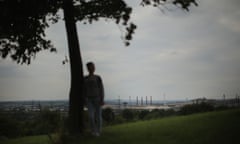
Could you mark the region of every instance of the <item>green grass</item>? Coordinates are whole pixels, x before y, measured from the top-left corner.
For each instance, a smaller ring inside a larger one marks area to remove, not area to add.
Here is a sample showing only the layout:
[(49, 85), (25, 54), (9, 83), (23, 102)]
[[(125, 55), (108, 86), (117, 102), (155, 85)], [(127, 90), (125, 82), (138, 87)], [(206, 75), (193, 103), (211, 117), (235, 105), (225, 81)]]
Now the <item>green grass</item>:
[(40, 135), (42, 136), (32, 136), (19, 138), (15, 139), (5, 140), (1, 141), (0, 139), (0, 144), (51, 144), (50, 140), (49, 140), (48, 136), (44, 135)]
[[(150, 144), (213, 144), (229, 144), (240, 143), (239, 135), (240, 129), (240, 109), (235, 110), (230, 110), (226, 111), (205, 113), (186, 116), (179, 116), (147, 121), (142, 121), (138, 122), (106, 127), (103, 130), (102, 137), (94, 137), (87, 134), (84, 137), (74, 138), (68, 143), (75, 144), (83, 143), (86, 144)], [(50, 142), (47, 136), (38, 136), (34, 137), (28, 137), (12, 140), (5, 141), (3, 144), (24, 144), (46, 144), (50, 143)]]

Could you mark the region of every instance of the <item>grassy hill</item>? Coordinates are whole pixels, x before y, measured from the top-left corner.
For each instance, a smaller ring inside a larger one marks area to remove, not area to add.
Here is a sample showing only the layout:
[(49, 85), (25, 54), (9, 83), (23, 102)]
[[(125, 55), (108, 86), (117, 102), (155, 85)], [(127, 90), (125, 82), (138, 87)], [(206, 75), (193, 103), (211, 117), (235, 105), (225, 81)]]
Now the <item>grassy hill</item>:
[[(179, 116), (160, 119), (130, 123), (120, 125), (105, 127), (103, 130), (102, 136), (98, 137), (94, 137), (87, 134), (85, 136), (77, 137), (72, 138), (68, 143), (73, 144), (77, 144), (81, 143), (88, 144), (150, 144), (204, 144), (229, 144), (240, 143), (240, 139), (239, 135), (240, 129), (240, 109), (234, 109), (236, 110), (231, 110), (198, 114), (191, 115), (187, 116)], [(51, 142), (47, 136), (36, 136), (32, 137), (27, 137), (16, 139), (11, 140), (7, 140), (0, 142), (2, 144), (50, 144)]]

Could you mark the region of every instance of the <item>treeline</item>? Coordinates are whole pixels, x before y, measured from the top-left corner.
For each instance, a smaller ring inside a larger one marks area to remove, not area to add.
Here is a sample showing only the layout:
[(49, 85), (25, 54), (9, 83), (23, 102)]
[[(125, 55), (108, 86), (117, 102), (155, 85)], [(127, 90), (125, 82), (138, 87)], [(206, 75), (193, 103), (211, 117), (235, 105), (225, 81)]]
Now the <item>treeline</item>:
[[(67, 124), (67, 118), (57, 111), (50, 111), (46, 109), (39, 112), (15, 112), (7, 113), (3, 111), (0, 111), (0, 140), (3, 139), (13, 138), (17, 137), (35, 135), (48, 134), (57, 133), (60, 131), (64, 131)], [(105, 108), (102, 113), (104, 126), (119, 124), (129, 122), (133, 122), (141, 120), (148, 120), (162, 118), (172, 116), (182, 115), (186, 115), (203, 112), (207, 112), (211, 111), (228, 109), (230, 108), (226, 106), (214, 107), (213, 105), (206, 103), (195, 104), (187, 105), (183, 106), (179, 111), (175, 111), (172, 109), (163, 110), (155, 109), (150, 111), (148, 110), (141, 110), (125, 109), (116, 113), (113, 109), (109, 108)], [(85, 119), (86, 125), (86, 129), (88, 129), (88, 117), (86, 111)]]
[(146, 110), (142, 110), (126, 109), (122, 110), (119, 114), (115, 114), (113, 109), (109, 108), (104, 109), (103, 112), (104, 125), (111, 125), (123, 123), (128, 122), (132, 122), (142, 120), (146, 120), (157, 119), (172, 116), (184, 115), (188, 115), (196, 113), (208, 112), (212, 111), (225, 110), (231, 108), (235, 108), (233, 107), (229, 107), (224, 105), (218, 106), (217, 107), (213, 105), (208, 103), (202, 102), (203, 103), (199, 103), (186, 105), (180, 108), (180, 110), (176, 111), (172, 109), (160, 109)]

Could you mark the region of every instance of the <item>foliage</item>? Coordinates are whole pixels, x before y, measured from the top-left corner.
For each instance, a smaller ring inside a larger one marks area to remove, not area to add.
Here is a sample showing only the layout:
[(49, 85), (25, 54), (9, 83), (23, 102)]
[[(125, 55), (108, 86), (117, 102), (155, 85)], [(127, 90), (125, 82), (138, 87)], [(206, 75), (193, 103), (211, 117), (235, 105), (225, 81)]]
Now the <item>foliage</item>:
[(36, 116), (35, 121), (34, 120), (31, 124), (34, 130), (34, 132), (33, 130), (34, 135), (39, 134), (44, 134), (49, 133), (56, 132), (60, 126), (61, 118), (60, 113), (58, 112), (53, 112), (48, 110), (44, 110), (42, 111)]
[(139, 112), (138, 118), (141, 120), (143, 120), (146, 116), (147, 115), (151, 112), (147, 110), (143, 110)]
[(18, 136), (22, 136), (20, 135), (22, 132), (21, 126), (20, 122), (15, 119), (13, 119), (8, 116), (4, 116), (0, 115), (0, 136), (8, 137), (9, 138), (13, 138)]
[[(67, 128), (68, 120), (61, 116), (60, 112), (53, 112), (45, 109), (40, 112), (27, 112), (21, 111), (8, 113), (4, 112), (0, 112), (0, 137), (13, 138), (23, 136), (37, 135), (42, 134), (57, 133), (61, 137), (65, 137), (65, 134), (68, 133)], [(155, 109), (151, 111), (147, 110), (136, 110), (124, 109), (121, 113), (117, 114), (114, 113), (113, 109), (109, 108), (103, 109), (103, 118), (105, 126), (123, 124), (127, 122), (130, 122), (142, 120), (150, 120), (169, 117), (170, 116), (182, 115), (186, 115), (203, 112), (211, 111), (216, 110), (216, 111), (221, 110), (226, 110), (230, 107), (223, 106), (214, 108), (211, 104), (204, 103), (197, 104), (187, 105), (181, 108), (182, 109), (178, 112), (171, 109), (164, 110), (162, 109)], [(89, 125), (87, 113), (85, 110), (84, 117), (85, 127), (88, 129)]]
[[(138, 110), (128, 109), (124, 109), (118, 114), (114, 114), (113, 109), (109, 108), (103, 110), (103, 118), (106, 123), (106, 125), (112, 125), (121, 124), (126, 122), (130, 122), (142, 120), (148, 120), (161, 118), (171, 116), (177, 115), (178, 113), (171, 109), (168, 110), (156, 109), (149, 111), (151, 110)], [(112, 115), (114, 115), (114, 118), (112, 118)]]
[(82, 21), (86, 24), (88, 21), (90, 24), (94, 21), (98, 21), (101, 18), (105, 18), (114, 20), (117, 25), (121, 24), (124, 28), (125, 26), (126, 33), (124, 37), (123, 38), (124, 41), (127, 46), (131, 43), (128, 42), (131, 40), (135, 30), (137, 27), (134, 23), (130, 22), (129, 24), (130, 17), (131, 11), (132, 13), (132, 8), (128, 6), (127, 5), (124, 0), (97, 0), (85, 1), (81, 0), (80, 4), (75, 5), (76, 20)]
[[(52, 44), (50, 40), (46, 39), (45, 31), (51, 23), (56, 23), (59, 19), (63, 19), (58, 13), (60, 9), (63, 9), (63, 0), (0, 0), (0, 17), (1, 21), (0, 26), (0, 57), (5, 58), (9, 56), (18, 63), (25, 64), (30, 64), (31, 59), (35, 57), (37, 53), (43, 50), (50, 50), (50, 52), (56, 52), (56, 48)], [(120, 25), (125, 28), (125, 33), (123, 39), (125, 45), (129, 45), (133, 35), (137, 27), (134, 23), (130, 22), (130, 17), (132, 10), (132, 8), (128, 6), (124, 0), (73, 0), (74, 5), (75, 21), (82, 21), (85, 23), (89, 22), (90, 24), (94, 21), (98, 21), (100, 18), (111, 19), (116, 22), (116, 24)], [(188, 12), (191, 3), (197, 5), (196, 0), (144, 0), (140, 1), (142, 6), (151, 5), (155, 7), (170, 3), (174, 5), (180, 5), (182, 9), (187, 10)]]
[(180, 110), (180, 114), (186, 115), (189, 114), (204, 112), (212, 111), (214, 110), (214, 106), (210, 104), (202, 102), (203, 103), (197, 104), (199, 103), (195, 104), (191, 104), (183, 106)]
[(165, 110), (163, 109), (155, 109), (151, 111), (147, 110), (143, 110), (139, 112), (138, 116), (140, 120), (147, 120), (161, 118), (169, 116), (177, 115), (177, 112), (173, 111), (175, 110), (169, 109)]
[(122, 114), (122, 116), (125, 120), (130, 121), (134, 119), (134, 111), (130, 109), (124, 109), (121, 114)]
[[(89, 135), (82, 137), (74, 137), (72, 143), (69, 142), (69, 144), (81, 143), (88, 144), (94, 143), (103, 144), (109, 143), (120, 144), (124, 143), (133, 144), (146, 144), (153, 143), (176, 144), (182, 143), (187, 144), (220, 144), (239, 143), (239, 131), (240, 127), (239, 123), (240, 119), (240, 109), (234, 109), (236, 110), (231, 110), (214, 112), (197, 114), (185, 116), (179, 116), (160, 119), (154, 120), (137, 122), (106, 127), (103, 129), (103, 133), (101, 137), (95, 138)], [(11, 140), (3, 141), (2, 144), (18, 144), (22, 143), (27, 144), (33, 144), (40, 143), (37, 141), (42, 141), (42, 144), (46, 144), (50, 142), (47, 136), (39, 136), (37, 137), (29, 137)]]
[(157, 6), (162, 5), (170, 2), (173, 3), (173, 4), (178, 6), (178, 5), (182, 7), (182, 9), (189, 11), (189, 8), (191, 4), (195, 4), (193, 5), (198, 6), (197, 2), (194, 0), (175, 0), (169, 1), (171, 0), (142, 0), (141, 6), (142, 4), (142, 6), (149, 5), (153, 5), (155, 7), (159, 7)]
[(103, 109), (102, 114), (103, 119), (106, 123), (108, 125), (113, 123), (115, 119), (115, 115), (113, 111), (113, 109), (108, 107), (108, 108)]
[[(0, 57), (5, 58), (9, 56), (18, 63), (25, 64), (23, 63), (30, 64), (31, 58), (35, 57), (37, 53), (43, 50), (49, 50), (52, 52), (56, 52), (56, 48), (52, 45), (51, 41), (46, 39), (45, 29), (48, 28), (50, 23), (56, 23), (59, 19), (63, 19), (58, 13), (60, 9), (63, 9), (63, 0), (20, 0), (0, 0), (0, 19), (2, 20), (0, 24)], [(92, 23), (92, 21), (96, 21), (100, 18), (106, 18), (115, 20), (118, 25), (121, 22), (126, 31), (126, 34), (124, 38), (125, 44), (128, 45), (136, 28), (136, 25), (128, 22), (130, 18), (130, 16), (132, 9), (122, 0), (74, 0), (75, 12), (75, 20), (82, 21)]]
[(35, 54), (43, 50), (49, 50), (52, 52), (57, 51), (53, 46), (50, 41), (45, 38), (45, 28), (49, 27), (48, 20), (52, 22), (58, 18), (57, 12), (60, 6), (59, 0), (40, 0), (42, 1), (36, 0), (2, 0), (0, 3), (0, 17), (1, 21), (0, 26), (0, 56), (5, 59), (9, 54), (12, 59), (18, 63), (26, 63), (30, 65), (31, 57), (35, 57)]
[(22, 136), (33, 135), (45, 134), (52, 133), (58, 131), (63, 121), (61, 117), (59, 112), (53, 112), (48, 110), (44, 110), (38, 113), (17, 113), (7, 114), (1, 113), (0, 116), (0, 136), (4, 136), (9, 138)]

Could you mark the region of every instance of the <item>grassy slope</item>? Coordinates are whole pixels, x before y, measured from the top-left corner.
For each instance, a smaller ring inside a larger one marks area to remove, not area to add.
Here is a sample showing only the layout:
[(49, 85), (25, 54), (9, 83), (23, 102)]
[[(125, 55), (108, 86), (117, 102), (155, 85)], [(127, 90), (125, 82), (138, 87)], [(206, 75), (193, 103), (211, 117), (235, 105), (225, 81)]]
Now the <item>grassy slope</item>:
[[(104, 128), (103, 133), (101, 137), (93, 137), (88, 135), (84, 137), (74, 139), (72, 143), (96, 144), (94, 143), (103, 144), (159, 144), (161, 143), (168, 144), (227, 144), (240, 143), (239, 133), (240, 131), (240, 109), (234, 110), (227, 111), (198, 114), (187, 116), (180, 116), (161, 119), (155, 120), (132, 123), (108, 127)], [(20, 143), (29, 144), (45, 144), (49, 143), (47, 136), (41, 136), (35, 137), (22, 138), (14, 140), (10, 140), (2, 144), (16, 144)]]
[(49, 144), (49, 142), (50, 142), (48, 137), (45, 135), (41, 136), (32, 136), (26, 137), (15, 139), (13, 139), (5, 141), (0, 141), (0, 144)]

